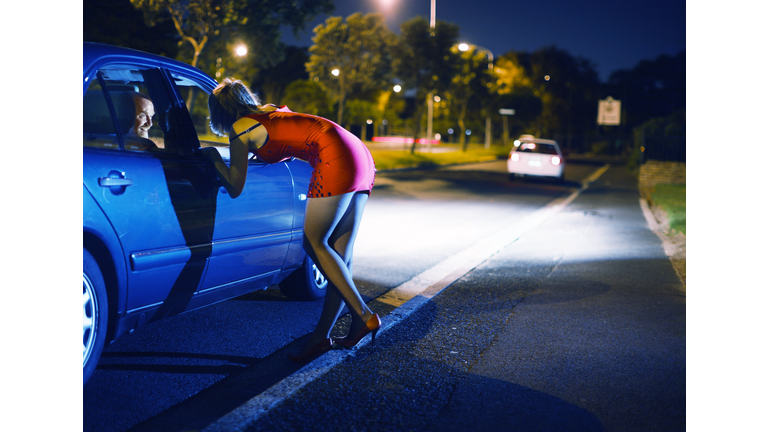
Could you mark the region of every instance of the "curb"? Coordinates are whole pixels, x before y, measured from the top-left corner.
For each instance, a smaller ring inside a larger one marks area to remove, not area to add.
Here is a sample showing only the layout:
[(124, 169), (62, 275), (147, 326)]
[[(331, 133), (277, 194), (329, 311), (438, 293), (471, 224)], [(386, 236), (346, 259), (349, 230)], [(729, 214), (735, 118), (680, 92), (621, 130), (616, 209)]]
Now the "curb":
[(686, 278), (681, 270), (678, 266), (685, 268), (686, 262), (685, 258), (679, 258), (676, 256), (680, 253), (680, 248), (670, 240), (666, 233), (667, 226), (656, 218), (649, 206), (647, 200), (641, 196), (639, 200), (643, 214), (652, 232), (661, 240), (664, 251), (672, 264), (675, 271), (683, 286), (684, 290), (686, 289)]

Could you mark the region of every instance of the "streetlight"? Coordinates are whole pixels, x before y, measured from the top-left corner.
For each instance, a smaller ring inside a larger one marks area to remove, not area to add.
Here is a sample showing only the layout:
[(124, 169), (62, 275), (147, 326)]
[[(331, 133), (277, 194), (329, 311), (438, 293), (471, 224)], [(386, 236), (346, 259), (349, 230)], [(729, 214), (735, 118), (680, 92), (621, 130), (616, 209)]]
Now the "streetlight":
[[(428, 151), (431, 152), (432, 144), (433, 116), (433, 95), (431, 91), (430, 91), (427, 97), (428, 107), (428, 120), (427, 129), (428, 147)], [(431, 0), (430, 30), (430, 34), (434, 37), (434, 33), (436, 18), (436, 0)]]
[(242, 57), (246, 55), (248, 51), (247, 47), (245, 45), (241, 44), (235, 48), (235, 54), (240, 57)]

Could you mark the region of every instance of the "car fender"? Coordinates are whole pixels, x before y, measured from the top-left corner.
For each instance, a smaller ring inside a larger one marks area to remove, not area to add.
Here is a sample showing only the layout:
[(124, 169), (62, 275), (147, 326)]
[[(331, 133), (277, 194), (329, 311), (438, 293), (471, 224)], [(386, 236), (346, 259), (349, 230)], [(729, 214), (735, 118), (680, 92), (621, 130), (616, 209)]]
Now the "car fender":
[[(121, 244), (114, 229), (104, 213), (84, 184), (83, 187), (83, 246), (89, 250), (102, 268), (109, 298), (110, 316), (110, 329), (113, 329), (114, 319), (121, 316), (125, 309), (127, 288), (127, 270)], [(108, 341), (112, 337), (108, 333)]]

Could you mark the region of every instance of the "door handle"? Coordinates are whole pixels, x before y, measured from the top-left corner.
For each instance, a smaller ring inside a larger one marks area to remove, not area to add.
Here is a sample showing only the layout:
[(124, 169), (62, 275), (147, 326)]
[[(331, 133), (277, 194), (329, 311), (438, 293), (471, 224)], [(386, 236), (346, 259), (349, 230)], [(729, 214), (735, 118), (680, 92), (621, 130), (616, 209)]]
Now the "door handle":
[(113, 170), (109, 172), (107, 177), (102, 177), (98, 178), (98, 184), (102, 187), (109, 188), (110, 192), (116, 195), (120, 195), (124, 193), (127, 186), (131, 186), (133, 184), (132, 179), (125, 178), (125, 174), (119, 171)]
[(103, 177), (99, 179), (99, 185), (102, 187), (118, 187), (123, 186), (123, 187), (132, 185), (132, 179), (122, 178), (117, 178)]

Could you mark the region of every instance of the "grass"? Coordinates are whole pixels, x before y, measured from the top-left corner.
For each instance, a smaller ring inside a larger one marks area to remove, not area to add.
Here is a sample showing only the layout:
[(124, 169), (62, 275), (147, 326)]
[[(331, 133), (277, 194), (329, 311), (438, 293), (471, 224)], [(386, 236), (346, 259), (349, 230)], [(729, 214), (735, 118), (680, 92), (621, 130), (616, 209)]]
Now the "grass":
[(398, 150), (371, 150), (378, 171), (405, 168), (424, 168), (451, 164), (481, 162), (485, 161), (496, 160), (501, 156), (505, 156), (510, 150), (496, 147), (487, 150), (480, 148), (471, 148), (464, 152), (457, 149), (457, 151), (439, 152), (422, 152), (410, 153), (410, 151)]
[(656, 185), (651, 195), (651, 199), (653, 203), (663, 209), (669, 219), (670, 229), (686, 234), (686, 184), (680, 185)]

